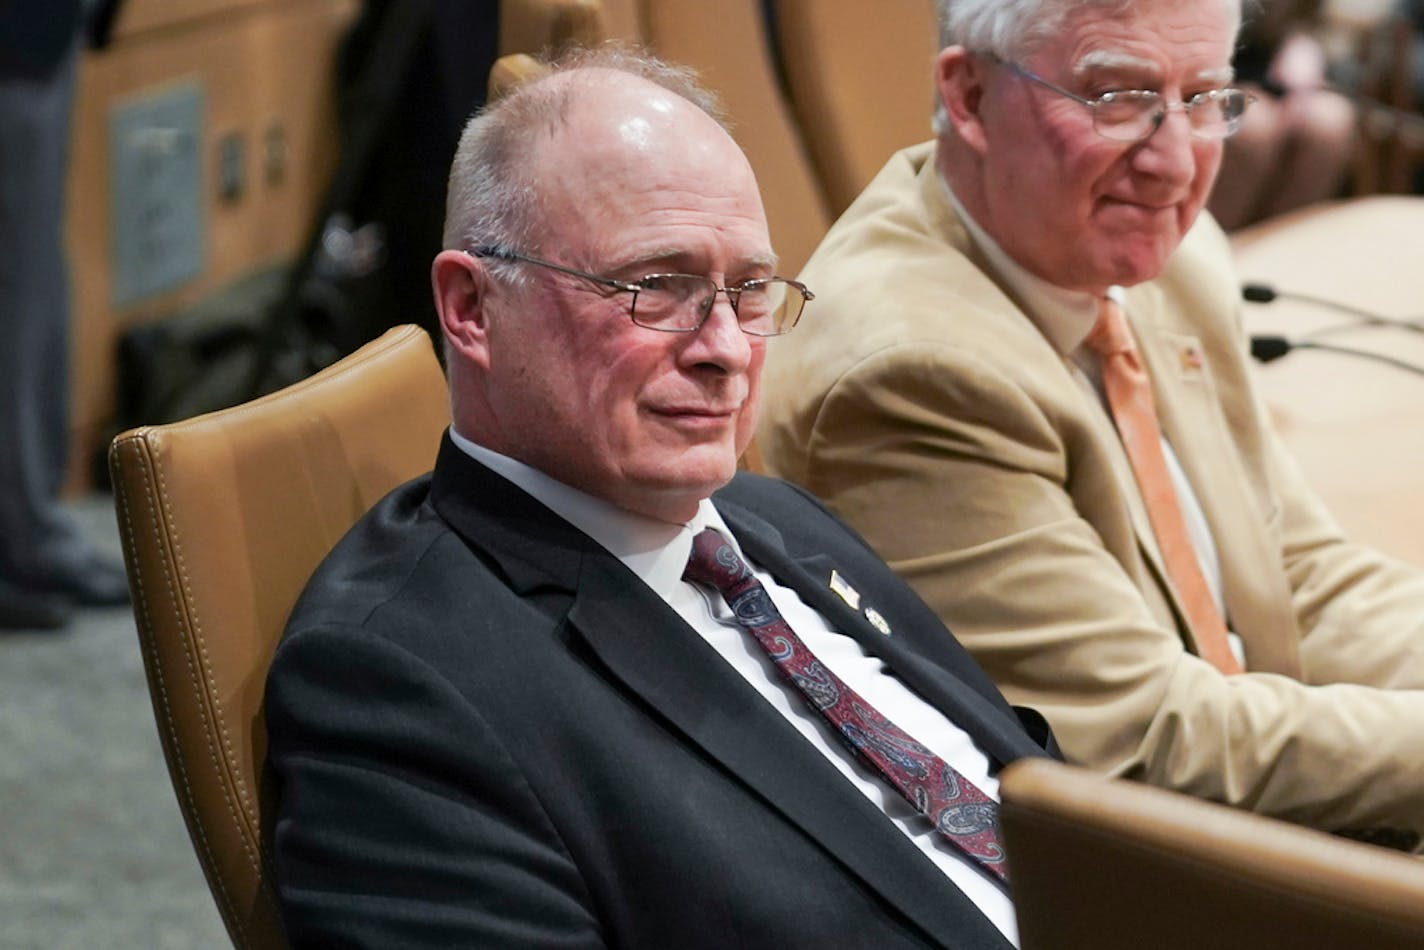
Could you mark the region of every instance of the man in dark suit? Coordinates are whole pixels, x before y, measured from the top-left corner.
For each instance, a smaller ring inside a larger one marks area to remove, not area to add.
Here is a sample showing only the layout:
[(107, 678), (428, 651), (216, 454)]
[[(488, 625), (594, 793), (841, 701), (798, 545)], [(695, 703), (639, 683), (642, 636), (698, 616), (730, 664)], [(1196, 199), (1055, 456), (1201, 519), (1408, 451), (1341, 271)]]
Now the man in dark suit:
[(932, 614), (863, 543), (800, 489), (735, 470), (754, 426), (765, 337), (791, 329), (809, 292), (777, 277), (759, 197), (747, 162), (686, 76), (655, 62), (602, 51), (522, 88), (470, 122), (453, 165), (444, 247), (432, 270), (448, 360), (453, 420), (432, 475), (401, 487), (366, 516), (322, 565), (294, 612), (269, 674), (266, 713), (280, 800), (274, 843), (287, 928), (296, 945), (724, 947), (728, 946), (1007, 947), (1017, 939), (992, 818), (999, 768), (1052, 746), (1037, 714), (1012, 710)]

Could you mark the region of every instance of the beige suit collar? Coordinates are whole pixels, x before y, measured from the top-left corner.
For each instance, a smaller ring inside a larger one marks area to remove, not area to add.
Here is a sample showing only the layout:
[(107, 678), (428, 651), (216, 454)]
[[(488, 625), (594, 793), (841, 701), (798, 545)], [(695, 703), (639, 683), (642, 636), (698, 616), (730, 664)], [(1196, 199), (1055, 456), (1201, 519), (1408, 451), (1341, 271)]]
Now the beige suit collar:
[(952, 210), (1000, 283), (1010, 289), (1041, 333), (1061, 356), (1072, 356), (1091, 331), (1098, 315), (1099, 301), (1093, 294), (1069, 290), (1053, 285), (1027, 270), (1009, 255), (987, 231), (967, 210), (948, 184), (941, 179), (941, 186)]
[(920, 162), (917, 182), (920, 201), (919, 205), (924, 211), (930, 232), (942, 235), (949, 244), (967, 257), (981, 273), (989, 277), (1009, 301), (1017, 302), (1008, 286), (981, 248), (974, 240), (969, 230), (951, 203), (949, 190), (938, 170), (934, 143), (927, 143), (909, 151), (909, 159)]

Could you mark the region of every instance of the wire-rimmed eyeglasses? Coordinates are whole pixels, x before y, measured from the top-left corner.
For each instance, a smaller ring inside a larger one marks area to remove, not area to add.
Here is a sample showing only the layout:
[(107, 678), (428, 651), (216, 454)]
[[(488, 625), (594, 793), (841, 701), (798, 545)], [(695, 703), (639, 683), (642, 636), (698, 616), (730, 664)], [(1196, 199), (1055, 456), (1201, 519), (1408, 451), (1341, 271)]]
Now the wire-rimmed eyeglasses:
[(1148, 139), (1161, 125), (1169, 111), (1180, 110), (1186, 115), (1192, 136), (1200, 139), (1213, 141), (1227, 138), (1237, 131), (1252, 97), (1240, 89), (1226, 87), (1198, 93), (1183, 101), (1171, 102), (1153, 90), (1115, 90), (1090, 99), (1080, 96), (1015, 63), (991, 56), (991, 58), (1019, 76), (1083, 105), (1089, 109), (1095, 131), (1104, 138), (1124, 142), (1136, 142)]
[(653, 274), (629, 281), (593, 274), (497, 246), (483, 245), (468, 252), (477, 257), (533, 264), (583, 279), (631, 295), (628, 314), (633, 323), (649, 329), (670, 332), (691, 332), (697, 330), (711, 314), (717, 293), (725, 294), (743, 332), (751, 336), (769, 337), (787, 333), (796, 325), (807, 301), (814, 299), (814, 295), (802, 282), (780, 277), (754, 278), (723, 288), (705, 276), (674, 273)]

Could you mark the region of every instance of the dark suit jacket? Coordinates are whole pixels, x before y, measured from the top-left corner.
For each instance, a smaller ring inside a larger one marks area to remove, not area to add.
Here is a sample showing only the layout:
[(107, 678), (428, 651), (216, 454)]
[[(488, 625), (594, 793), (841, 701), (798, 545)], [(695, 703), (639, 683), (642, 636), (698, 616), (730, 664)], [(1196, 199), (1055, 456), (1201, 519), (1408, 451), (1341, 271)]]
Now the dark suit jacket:
[[(604, 549), (521, 490), (461, 453), (446, 439), (433, 474), (397, 489), (366, 516), (321, 567), (294, 612), (271, 669), (266, 698), (271, 757), (281, 785), (274, 848), (287, 926), (296, 945), (583, 947), (1005, 947), (1000, 933), (933, 865), (653, 592)], [(863, 543), (799, 488), (742, 474), (714, 500), (748, 555), (887, 662), (904, 681), (971, 733), (996, 764), (1044, 752), (1046, 729), (1036, 739), (929, 610)], [(894, 635), (881, 635), (827, 587), (832, 566), (886, 618)]]

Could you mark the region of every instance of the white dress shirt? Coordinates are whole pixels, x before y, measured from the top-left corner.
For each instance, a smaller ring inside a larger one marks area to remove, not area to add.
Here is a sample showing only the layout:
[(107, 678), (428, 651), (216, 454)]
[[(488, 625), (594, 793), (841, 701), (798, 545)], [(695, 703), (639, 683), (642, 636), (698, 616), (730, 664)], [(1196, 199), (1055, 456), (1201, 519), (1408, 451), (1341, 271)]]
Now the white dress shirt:
[[(1094, 397), (1094, 402), (1112, 422), (1102, 384), (1099, 354), (1083, 344), (1098, 319), (1099, 302), (1093, 294), (1060, 288), (1034, 275), (1009, 256), (964, 208), (947, 184), (941, 180), (949, 201), (982, 253), (1023, 305), (1025, 312), (1054, 349), (1071, 364), (1078, 380)], [(1161, 446), (1190, 541), (1200, 569), (1221, 615), (1227, 617), (1220, 560), (1213, 536), (1197, 496), (1171, 444), (1163, 434)], [(1236, 632), (1228, 631), (1228, 645), (1245, 670), (1244, 646)], [(1107, 294), (1127, 312), (1123, 289), (1114, 285)]]
[(1017, 927), (1010, 899), (1004, 889), (937, 832), (874, 768), (863, 763), (836, 735), (823, 715), (811, 709), (797, 689), (783, 678), (764, 651), (736, 621), (719, 592), (682, 580), (694, 536), (706, 527), (714, 528), (733, 546), (762, 583), (781, 614), (820, 661), (883, 714), (962, 773), (989, 796), (998, 800), (998, 784), (987, 757), (969, 735), (912, 691), (877, 658), (863, 652), (856, 640), (829, 628), (822, 616), (748, 558), (710, 500), (703, 500), (695, 517), (685, 526), (650, 519), (578, 491), (522, 463), (470, 442), (451, 428), (452, 441), (475, 460), (506, 477), (608, 550), (676, 611), (701, 637), (939, 868), (1017, 947)]

